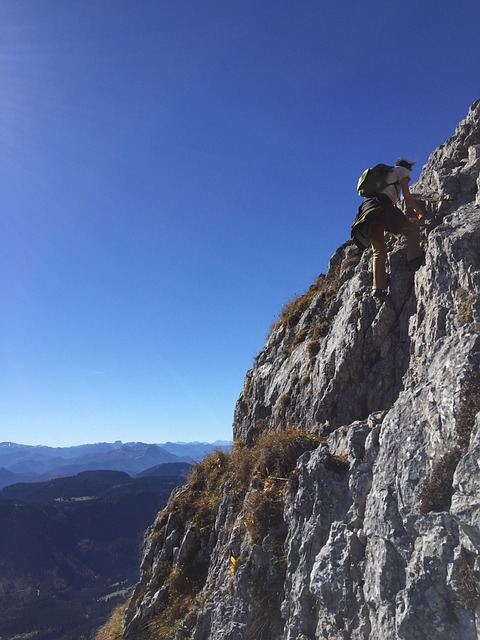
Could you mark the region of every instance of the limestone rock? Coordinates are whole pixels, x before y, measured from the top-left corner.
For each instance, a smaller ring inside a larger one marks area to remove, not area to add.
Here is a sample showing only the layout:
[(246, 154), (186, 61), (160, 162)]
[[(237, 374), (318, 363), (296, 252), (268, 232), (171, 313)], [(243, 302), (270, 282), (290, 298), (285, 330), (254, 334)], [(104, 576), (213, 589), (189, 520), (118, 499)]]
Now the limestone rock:
[[(413, 191), (426, 203), (429, 216), (423, 235), (426, 263), (414, 274), (407, 269), (403, 243), (390, 243), (391, 296), (382, 302), (370, 297), (370, 251), (361, 254), (349, 241), (337, 250), (327, 270), (306, 293), (286, 306), (247, 376), (234, 413), (234, 437), (247, 445), (237, 451), (237, 469), (222, 472), (221, 479), (203, 497), (194, 484), (175, 495), (147, 538), (140, 580), (126, 614), (124, 640), (141, 640), (158, 637), (180, 640), (421, 640), (474, 640), (480, 637), (480, 284), (480, 101), (474, 104), (454, 135), (430, 156)], [(276, 476), (265, 463), (259, 464), (241, 493), (233, 477), (267, 433), (272, 450), (276, 436), (295, 426), (319, 440), (315, 449), (305, 450), (285, 476)], [(170, 625), (174, 604), (179, 606), (186, 606)], [(207, 505), (210, 509), (207, 521), (201, 521)], [(211, 475), (215, 472), (215, 460), (209, 461)]]

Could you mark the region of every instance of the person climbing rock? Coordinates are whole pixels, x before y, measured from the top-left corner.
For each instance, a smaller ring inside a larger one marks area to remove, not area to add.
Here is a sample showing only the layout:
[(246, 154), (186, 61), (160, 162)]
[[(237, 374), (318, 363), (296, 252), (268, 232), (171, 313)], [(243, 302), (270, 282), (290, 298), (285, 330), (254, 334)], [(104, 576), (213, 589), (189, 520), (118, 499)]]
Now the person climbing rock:
[[(416, 271), (423, 263), (424, 253), (420, 245), (420, 233), (419, 224), (424, 215), (423, 211), (415, 201), (409, 189), (410, 173), (415, 162), (399, 157), (393, 167), (386, 165), (379, 165), (364, 172), (359, 180), (358, 193), (365, 198), (358, 210), (352, 229), (352, 239), (362, 249), (371, 244), (373, 260), (373, 282), (372, 293), (375, 297), (382, 298), (386, 296), (387, 288), (386, 260), (387, 256), (385, 237), (385, 231), (389, 231), (396, 237), (405, 236), (407, 241), (407, 261), (412, 271)], [(402, 194), (407, 204), (418, 216), (407, 218), (396, 205)]]

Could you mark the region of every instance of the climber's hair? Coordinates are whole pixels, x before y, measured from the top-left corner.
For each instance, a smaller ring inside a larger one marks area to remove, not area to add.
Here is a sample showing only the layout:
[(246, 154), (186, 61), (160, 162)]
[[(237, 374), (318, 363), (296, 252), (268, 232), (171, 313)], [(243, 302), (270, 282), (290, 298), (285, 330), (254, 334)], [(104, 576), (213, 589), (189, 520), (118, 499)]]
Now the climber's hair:
[(416, 162), (415, 160), (409, 160), (405, 158), (401, 157), (395, 161), (395, 166), (400, 166), (405, 168), (411, 171)]

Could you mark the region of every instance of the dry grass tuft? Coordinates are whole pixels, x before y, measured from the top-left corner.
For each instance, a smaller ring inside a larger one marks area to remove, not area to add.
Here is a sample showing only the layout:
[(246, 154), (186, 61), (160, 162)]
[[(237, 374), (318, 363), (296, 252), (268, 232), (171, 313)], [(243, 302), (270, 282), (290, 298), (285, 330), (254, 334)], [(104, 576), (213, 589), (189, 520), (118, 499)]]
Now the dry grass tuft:
[(251, 482), (256, 489), (249, 499), (245, 513), (244, 524), (253, 544), (259, 544), (268, 533), (274, 533), (283, 523), (283, 508), (285, 493), (292, 485), (291, 479), (295, 469), (297, 460), (305, 451), (315, 449), (322, 440), (317, 436), (295, 428), (287, 431), (273, 432), (264, 435), (255, 446), (254, 464), (251, 470)]
[(458, 604), (462, 608), (472, 611), (476, 610), (480, 602), (480, 593), (478, 588), (474, 570), (465, 559), (464, 559), (459, 569), (459, 577), (461, 588), (460, 596)]
[(111, 615), (110, 619), (98, 630), (92, 640), (122, 640), (123, 636), (123, 623), (126, 604), (118, 605)]
[(456, 291), (456, 297), (459, 303), (459, 309), (457, 315), (457, 320), (459, 324), (466, 324), (472, 322), (474, 317), (474, 305), (476, 298), (475, 294), (466, 290), (466, 289), (461, 288)]
[[(353, 256), (343, 261), (339, 260), (331, 266), (327, 274), (321, 274), (305, 293), (288, 302), (283, 308), (279, 320), (273, 326), (273, 331), (281, 327), (290, 330), (285, 342), (284, 353), (288, 357), (297, 346), (309, 338), (307, 349), (311, 362), (313, 362), (320, 349), (320, 341), (325, 337), (332, 322), (331, 303), (335, 300), (342, 281), (342, 275), (355, 266), (359, 260), (359, 256)], [(302, 318), (307, 312), (317, 316), (312, 323), (313, 317), (306, 318), (305, 322), (310, 322), (309, 326), (305, 326), (295, 334), (294, 330)], [(315, 313), (311, 307), (314, 300), (318, 300), (315, 304), (316, 308)]]
[(456, 448), (446, 453), (439, 461), (433, 471), (429, 482), (424, 486), (420, 495), (420, 513), (448, 511), (451, 504), (453, 490), (452, 485), (454, 473), (461, 456), (461, 450)]
[(463, 448), (467, 448), (469, 444), (470, 438), (477, 415), (480, 410), (480, 375), (476, 372), (472, 372), (464, 381), (460, 398), (460, 405), (456, 423), (456, 428), (459, 444)]
[[(229, 455), (218, 450), (194, 466), (187, 480), (187, 485), (175, 494), (157, 521), (156, 530), (153, 534), (160, 545), (170, 515), (174, 517), (180, 536), (193, 525), (204, 543), (213, 535), (215, 522), (221, 500), (227, 495), (234, 516), (238, 514), (245, 503), (245, 497), (250, 488), (254, 488), (245, 510), (244, 525), (253, 542), (260, 543), (267, 534), (271, 533), (278, 538), (277, 553), (282, 554), (284, 534), (283, 529), (283, 503), (289, 477), (294, 469), (299, 456), (307, 450), (316, 448), (320, 442), (319, 437), (296, 428), (267, 434), (250, 447), (239, 441), (235, 442)], [(149, 623), (145, 638), (152, 639), (173, 640), (177, 631), (182, 624), (187, 624), (194, 612), (198, 598), (206, 580), (208, 567), (194, 552), (181, 564), (168, 560), (161, 561), (156, 570), (156, 580), (164, 589), (165, 603), (155, 618)], [(230, 555), (226, 566), (233, 575)], [(107, 637), (97, 640), (115, 640)]]
[(430, 480), (423, 488), (420, 496), (421, 500), (420, 509), (423, 514), (432, 511), (445, 511), (450, 508), (453, 489), (452, 485), (454, 473), (462, 455), (468, 450), (470, 438), (477, 415), (480, 411), (480, 377), (475, 370), (469, 374), (463, 382), (456, 422), (457, 447), (445, 454), (439, 461), (432, 473)]

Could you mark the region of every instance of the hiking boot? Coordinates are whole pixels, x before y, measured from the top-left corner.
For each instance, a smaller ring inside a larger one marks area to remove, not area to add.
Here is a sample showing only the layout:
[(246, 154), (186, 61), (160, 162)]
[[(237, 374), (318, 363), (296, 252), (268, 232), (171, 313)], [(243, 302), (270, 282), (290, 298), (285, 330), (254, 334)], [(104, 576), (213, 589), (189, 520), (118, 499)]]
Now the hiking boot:
[(422, 266), (425, 264), (425, 254), (422, 254), (422, 255), (415, 258), (411, 260), (407, 263), (410, 270), (414, 273)]
[(388, 295), (387, 290), (381, 289), (373, 289), (372, 292), (372, 296), (376, 298), (381, 301), (385, 300), (386, 299)]

